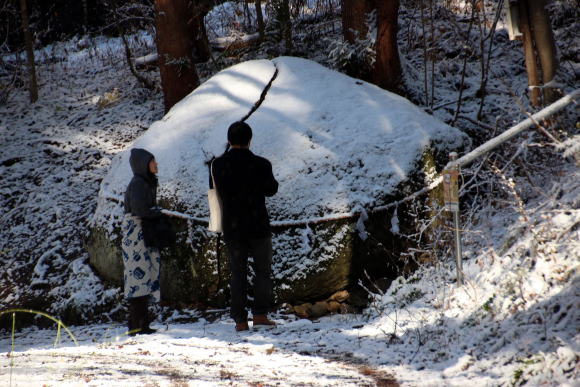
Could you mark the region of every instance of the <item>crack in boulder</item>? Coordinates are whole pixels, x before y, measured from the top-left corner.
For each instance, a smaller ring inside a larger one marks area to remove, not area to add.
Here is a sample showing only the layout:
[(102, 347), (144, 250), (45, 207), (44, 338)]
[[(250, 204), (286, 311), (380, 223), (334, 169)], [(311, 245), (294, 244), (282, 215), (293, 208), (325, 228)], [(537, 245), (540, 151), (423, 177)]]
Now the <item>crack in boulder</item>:
[(271, 79), (262, 92), (259, 99), (252, 108), (247, 115), (246, 115), (239, 121), (244, 122), (261, 106), (261, 105), (265, 99), (268, 92), (271, 87), (273, 82), (276, 78), (278, 74), (279, 70), (274, 62), (274, 66), (276, 67), (276, 69)]

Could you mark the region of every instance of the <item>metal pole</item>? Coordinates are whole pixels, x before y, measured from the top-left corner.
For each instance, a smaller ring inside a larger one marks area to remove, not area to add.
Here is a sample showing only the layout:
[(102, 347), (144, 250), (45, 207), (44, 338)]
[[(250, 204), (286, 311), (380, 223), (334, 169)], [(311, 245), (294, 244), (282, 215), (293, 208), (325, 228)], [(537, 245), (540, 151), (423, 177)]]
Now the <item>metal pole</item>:
[(462, 256), (461, 237), (459, 218), (459, 191), (458, 187), (459, 173), (459, 165), (455, 162), (457, 159), (457, 153), (452, 151), (449, 155), (450, 161), (447, 168), (443, 171), (443, 181), (445, 209), (453, 213), (455, 240), (456, 259), (457, 281), (459, 285), (463, 284)]
[[(454, 199), (457, 204), (453, 209), (453, 213), (455, 234), (456, 256), (456, 260), (457, 282), (458, 285), (463, 285), (462, 255), (461, 236), (459, 217), (460, 208), (459, 203), (459, 165), (456, 165), (451, 168), (454, 170), (456, 177), (454, 186), (451, 188), (453, 192)], [(458, 156), (456, 152), (451, 152), (449, 155), (451, 163), (456, 160)]]
[(456, 248), (456, 259), (457, 281), (458, 285), (463, 285), (463, 281), (462, 258), (462, 254), (461, 237), (459, 221), (459, 211), (453, 211), (454, 217), (455, 238)]

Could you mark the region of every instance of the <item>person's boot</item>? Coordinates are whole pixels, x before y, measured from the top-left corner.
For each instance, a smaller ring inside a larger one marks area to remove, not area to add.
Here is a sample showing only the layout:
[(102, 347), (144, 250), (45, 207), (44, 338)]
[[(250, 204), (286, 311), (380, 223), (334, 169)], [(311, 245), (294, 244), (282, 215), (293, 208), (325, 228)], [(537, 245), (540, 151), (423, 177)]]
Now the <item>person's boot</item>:
[(260, 314), (258, 315), (254, 315), (253, 318), (253, 326), (261, 325), (264, 326), (276, 326), (275, 322), (271, 320), (269, 320), (265, 314)]
[(249, 330), (249, 326), (247, 321), (242, 321), (244, 322), (240, 322), (236, 323), (235, 328), (236, 331), (238, 332), (245, 331)]
[(138, 309), (138, 301), (134, 298), (130, 298), (128, 301), (128, 312), (129, 312), (127, 328), (128, 328), (128, 336), (135, 336), (140, 328), (138, 318), (139, 313)]
[(150, 319), (148, 309), (148, 296), (143, 297), (139, 297), (138, 306), (139, 311), (138, 316), (139, 326), (139, 330), (136, 334), (153, 334), (158, 330), (150, 328), (149, 323), (150, 325)]

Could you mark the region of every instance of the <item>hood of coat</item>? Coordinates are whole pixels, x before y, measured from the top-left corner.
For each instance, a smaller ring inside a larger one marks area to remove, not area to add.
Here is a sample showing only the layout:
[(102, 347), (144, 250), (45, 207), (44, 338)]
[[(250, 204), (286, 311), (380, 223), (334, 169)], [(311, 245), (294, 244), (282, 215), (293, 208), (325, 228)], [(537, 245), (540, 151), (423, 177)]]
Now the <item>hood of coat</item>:
[(144, 149), (136, 148), (131, 150), (130, 158), (129, 162), (134, 175), (139, 175), (145, 177), (152, 175), (149, 171), (149, 162), (154, 158), (153, 154)]

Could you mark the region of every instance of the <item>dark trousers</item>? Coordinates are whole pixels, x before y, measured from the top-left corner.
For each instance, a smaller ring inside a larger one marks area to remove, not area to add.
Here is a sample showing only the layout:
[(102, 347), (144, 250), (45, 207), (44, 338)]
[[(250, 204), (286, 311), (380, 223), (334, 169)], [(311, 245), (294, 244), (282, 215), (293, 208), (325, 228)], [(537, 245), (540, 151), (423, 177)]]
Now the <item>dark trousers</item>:
[(254, 283), (254, 302), (252, 310), (253, 315), (261, 314), (265, 314), (270, 310), (272, 299), (272, 288), (271, 271), (272, 249), (271, 236), (259, 239), (250, 239), (242, 240), (225, 238), (229, 261), (231, 274), (230, 286), (231, 296), (231, 305), (230, 314), (236, 323), (247, 321), (247, 314), (246, 307), (247, 303), (248, 273), (248, 257), (253, 256), (253, 269), (255, 274)]

